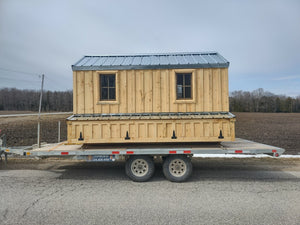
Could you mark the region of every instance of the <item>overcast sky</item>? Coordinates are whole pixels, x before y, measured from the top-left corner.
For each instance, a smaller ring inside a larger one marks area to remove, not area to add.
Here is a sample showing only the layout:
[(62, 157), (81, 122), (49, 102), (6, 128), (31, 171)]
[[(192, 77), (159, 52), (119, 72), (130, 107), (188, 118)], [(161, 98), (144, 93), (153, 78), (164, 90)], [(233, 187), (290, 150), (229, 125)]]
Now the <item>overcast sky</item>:
[(45, 89), (60, 90), (72, 89), (72, 73), (71, 66), (84, 55), (93, 55), (143, 53), (152, 53), (200, 51), (217, 51), (230, 62), (229, 73), (229, 83), (230, 91), (239, 90), (251, 90), (262, 88), (273, 93), (294, 96), (300, 95), (300, 0), (266, 1), (200, 1), (178, 0), (159, 1), (153, 0), (99, 1), (25, 0), (0, 0), (0, 87), (11, 87), (36, 89), (40, 87), (38, 74), (46, 74)]

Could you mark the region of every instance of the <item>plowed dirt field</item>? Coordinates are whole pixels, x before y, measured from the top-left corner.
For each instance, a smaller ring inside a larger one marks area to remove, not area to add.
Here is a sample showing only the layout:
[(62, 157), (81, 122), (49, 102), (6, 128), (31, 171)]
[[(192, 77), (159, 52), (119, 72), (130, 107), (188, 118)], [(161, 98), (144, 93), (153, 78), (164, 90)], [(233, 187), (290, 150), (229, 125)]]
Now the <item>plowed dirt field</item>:
[[(263, 143), (280, 147), (286, 149), (285, 154), (292, 154), (296, 155), (300, 154), (300, 113), (233, 113), (237, 116), (236, 127), (236, 137), (238, 137)], [(0, 118), (0, 126), (1, 134), (7, 134), (7, 142), (8, 146), (28, 146), (36, 143), (37, 120), (37, 116), (27, 116), (25, 117), (16, 117)], [(57, 142), (58, 125), (58, 121), (61, 121), (61, 140), (66, 140), (67, 134), (66, 124), (65, 121), (68, 115), (48, 115), (42, 117), (41, 128), (42, 131), (41, 136), (41, 141), (50, 143)]]

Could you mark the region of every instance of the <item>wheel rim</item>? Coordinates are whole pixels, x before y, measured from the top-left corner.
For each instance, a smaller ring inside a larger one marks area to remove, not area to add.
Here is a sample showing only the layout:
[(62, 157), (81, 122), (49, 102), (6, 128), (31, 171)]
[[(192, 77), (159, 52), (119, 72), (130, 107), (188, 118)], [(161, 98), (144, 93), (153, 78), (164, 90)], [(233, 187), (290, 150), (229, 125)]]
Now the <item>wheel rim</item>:
[(147, 164), (146, 160), (142, 159), (137, 159), (133, 161), (131, 165), (131, 169), (132, 173), (136, 176), (141, 177), (147, 174), (149, 169), (148, 162)]
[(183, 160), (179, 159), (175, 159), (171, 161), (169, 165), (169, 171), (172, 175), (176, 177), (180, 177), (182, 176), (186, 173), (187, 169), (186, 164)]

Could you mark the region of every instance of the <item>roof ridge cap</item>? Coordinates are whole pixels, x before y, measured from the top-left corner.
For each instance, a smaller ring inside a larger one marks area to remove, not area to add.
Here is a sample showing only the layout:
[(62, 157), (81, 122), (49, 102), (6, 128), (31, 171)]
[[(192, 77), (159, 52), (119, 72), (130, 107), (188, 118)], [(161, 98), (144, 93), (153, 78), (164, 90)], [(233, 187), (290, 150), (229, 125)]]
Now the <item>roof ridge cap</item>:
[(207, 51), (203, 52), (178, 52), (160, 53), (140, 53), (122, 54), (113, 54), (95, 55), (84, 55), (84, 57), (129, 57), (129, 56), (133, 57), (150, 56), (162, 56), (179, 55), (208, 55), (215, 54), (219, 55), (220, 54), (216, 51)]

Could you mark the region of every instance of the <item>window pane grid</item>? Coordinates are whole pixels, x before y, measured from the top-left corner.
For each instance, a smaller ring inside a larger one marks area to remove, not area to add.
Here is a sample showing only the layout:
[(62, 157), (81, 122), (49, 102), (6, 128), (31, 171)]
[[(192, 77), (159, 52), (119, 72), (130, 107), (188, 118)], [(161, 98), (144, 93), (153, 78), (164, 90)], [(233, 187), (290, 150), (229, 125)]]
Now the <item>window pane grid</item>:
[(115, 90), (115, 74), (108, 74), (106, 75), (100, 74), (100, 100), (114, 100), (116, 99)]
[(177, 99), (191, 99), (192, 97), (192, 90), (191, 77), (191, 73), (184, 74), (180, 73), (182, 74), (176, 74), (177, 82), (176, 80), (177, 85), (176, 83), (177, 89), (176, 87), (177, 93)]

